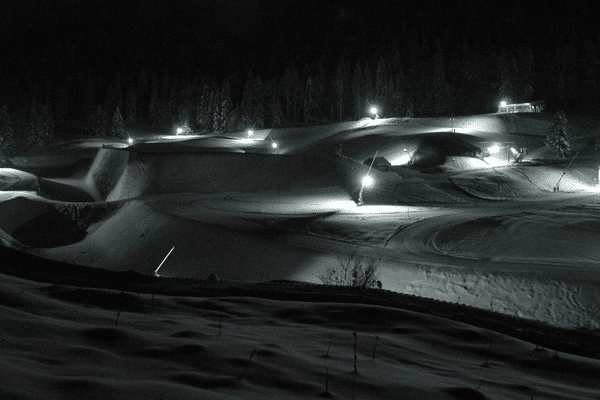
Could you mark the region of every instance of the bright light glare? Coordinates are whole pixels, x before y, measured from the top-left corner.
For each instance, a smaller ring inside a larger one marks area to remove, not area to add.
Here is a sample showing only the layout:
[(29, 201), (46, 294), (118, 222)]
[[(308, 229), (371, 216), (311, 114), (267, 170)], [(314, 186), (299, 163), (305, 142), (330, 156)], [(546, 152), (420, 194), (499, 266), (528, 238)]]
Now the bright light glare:
[(500, 104), (501, 107), (506, 107), (507, 104), (506, 101), (502, 101)]
[(488, 148), (489, 152), (492, 154), (498, 153), (500, 149), (498, 145), (493, 145)]
[(176, 131), (178, 135), (183, 133), (184, 130), (182, 129), (184, 128), (178, 127)]
[(371, 107), (370, 112), (373, 114), (377, 114), (377, 108), (375, 107)]
[(273, 142), (272, 145), (273, 148), (277, 148), (278, 144), (277, 146), (277, 143)]
[(248, 130), (247, 132), (248, 136), (252, 136), (254, 132), (252, 130)]
[(362, 183), (364, 187), (370, 187), (373, 183), (374, 182), (372, 178), (368, 175), (363, 178)]
[(239, 139), (240, 142), (245, 144), (254, 143), (255, 141), (254, 139), (246, 138), (244, 139)]
[(132, 144), (133, 142), (133, 140), (130, 136), (128, 139), (128, 143)]

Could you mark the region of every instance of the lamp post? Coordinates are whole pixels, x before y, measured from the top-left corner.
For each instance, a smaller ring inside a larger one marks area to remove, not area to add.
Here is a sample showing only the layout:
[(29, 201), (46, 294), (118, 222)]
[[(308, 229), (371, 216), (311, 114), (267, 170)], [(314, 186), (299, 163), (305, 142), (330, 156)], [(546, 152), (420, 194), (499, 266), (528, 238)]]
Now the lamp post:
[(361, 183), (361, 187), (359, 193), (358, 199), (357, 203), (359, 207), (363, 205), (363, 192), (365, 187), (369, 187), (373, 184), (373, 180), (370, 176), (370, 172), (373, 164), (377, 155), (378, 151), (376, 151), (375, 156), (374, 156), (370, 165), (366, 176), (362, 179)]
[(373, 114), (373, 119), (377, 119), (378, 117), (378, 111), (377, 107), (373, 106), (370, 109), (370, 113)]
[(412, 157), (409, 151), (406, 148), (402, 150), (405, 152), (406, 152), (409, 157), (410, 162), (408, 163), (412, 164), (413, 162)]

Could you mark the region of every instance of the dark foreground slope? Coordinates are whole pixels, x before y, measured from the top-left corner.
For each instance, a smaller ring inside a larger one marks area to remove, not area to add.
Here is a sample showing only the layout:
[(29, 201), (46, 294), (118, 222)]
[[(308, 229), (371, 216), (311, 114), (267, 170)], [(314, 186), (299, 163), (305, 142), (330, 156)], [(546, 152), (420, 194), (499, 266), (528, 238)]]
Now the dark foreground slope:
[[(466, 306), (383, 290), (342, 287), (334, 287), (283, 280), (253, 283), (249, 282), (200, 280), (154, 277), (131, 271), (119, 272), (54, 261), (0, 246), (0, 273), (38, 282), (49, 283), (48, 293), (58, 299), (91, 307), (120, 311), (138, 311), (145, 306), (140, 301), (139, 294), (151, 294), (184, 297), (252, 297), (276, 300), (327, 303), (344, 303), (374, 305), (402, 309), (437, 316), (502, 333), (531, 343), (539, 347), (586, 357), (600, 359), (600, 332), (583, 329), (576, 330), (553, 327), (540, 322), (523, 319)], [(96, 289), (109, 289), (121, 291), (120, 296), (107, 297)], [(363, 317), (356, 314), (357, 322)]]

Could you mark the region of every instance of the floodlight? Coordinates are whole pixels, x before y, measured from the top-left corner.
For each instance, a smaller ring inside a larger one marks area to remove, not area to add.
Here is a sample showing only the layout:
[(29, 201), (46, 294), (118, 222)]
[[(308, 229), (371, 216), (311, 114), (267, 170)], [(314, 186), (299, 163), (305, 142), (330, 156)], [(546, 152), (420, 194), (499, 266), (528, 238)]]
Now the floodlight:
[(370, 112), (373, 114), (377, 114), (377, 108), (375, 107), (371, 107)]
[(373, 183), (374, 182), (372, 178), (368, 175), (366, 175), (363, 179), (362, 181), (362, 185), (365, 187), (370, 187)]
[(499, 152), (500, 148), (498, 145), (493, 145), (488, 148), (488, 149), (491, 154), (494, 154)]
[(277, 146), (278, 146), (276, 142), (272, 142), (272, 146), (273, 148), (277, 148)]
[(184, 130), (182, 127), (178, 127), (176, 131), (177, 133), (177, 135), (182, 134)]
[(128, 143), (131, 144), (133, 143), (133, 140), (130, 136), (128, 139)]
[(502, 107), (506, 107), (507, 104), (506, 101), (501, 101), (500, 106)]
[(253, 133), (253, 130), (248, 130), (247, 133), (249, 137), (253, 135), (254, 131)]

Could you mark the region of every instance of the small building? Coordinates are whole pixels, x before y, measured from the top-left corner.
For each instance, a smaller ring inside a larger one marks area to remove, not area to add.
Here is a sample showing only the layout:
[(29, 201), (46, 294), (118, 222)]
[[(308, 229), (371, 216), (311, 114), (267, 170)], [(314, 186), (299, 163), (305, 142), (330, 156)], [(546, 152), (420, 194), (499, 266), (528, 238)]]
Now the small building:
[(542, 112), (544, 107), (544, 101), (537, 101), (533, 102), (513, 104), (507, 104), (504, 102), (502, 102), (498, 109), (497, 113), (519, 113), (523, 112), (538, 113)]

